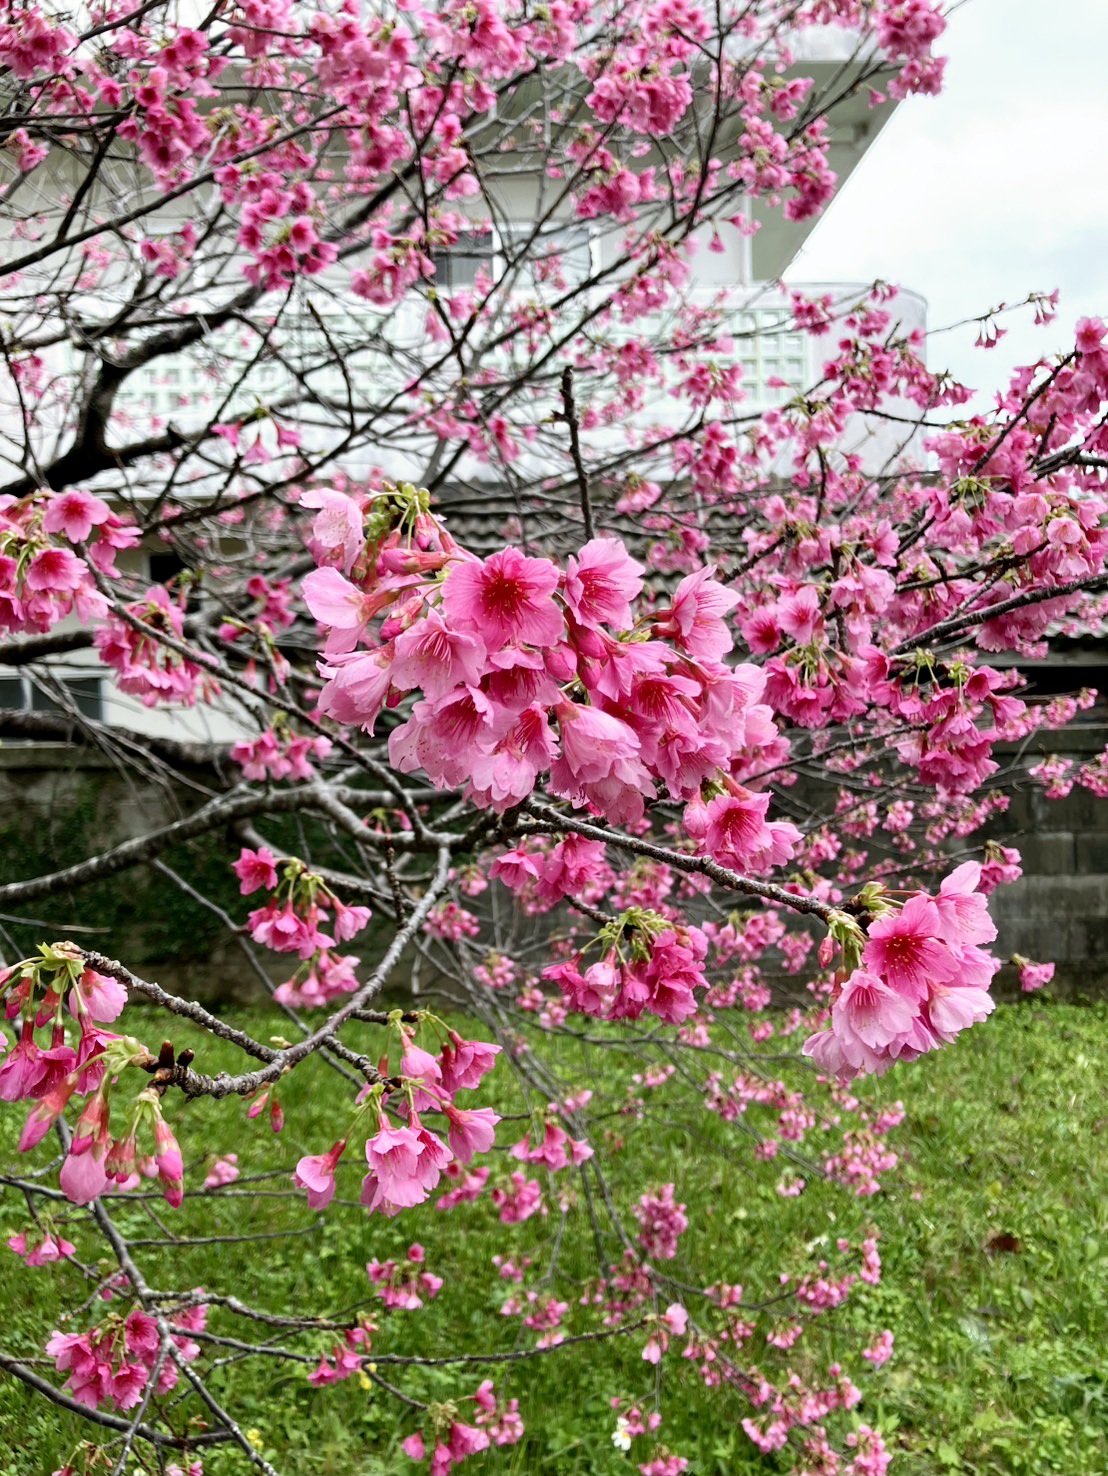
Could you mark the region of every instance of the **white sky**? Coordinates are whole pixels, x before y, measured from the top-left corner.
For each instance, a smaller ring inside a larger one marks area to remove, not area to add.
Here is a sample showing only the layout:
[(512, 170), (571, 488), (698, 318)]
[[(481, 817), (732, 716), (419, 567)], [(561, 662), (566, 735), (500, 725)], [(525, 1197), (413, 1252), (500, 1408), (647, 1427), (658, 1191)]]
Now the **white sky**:
[(927, 354), (931, 368), (949, 368), (966, 383), (991, 392), (1006, 380), (1011, 367), (1070, 346), (1077, 317), (1108, 316), (1108, 0), (969, 0), (952, 15), (938, 50), (949, 57), (945, 90), (938, 98), (910, 98), (899, 107), (786, 274), (791, 281), (866, 281), (880, 276), (921, 293), (929, 302), (928, 325), (932, 331), (1039, 290), (1061, 289), (1058, 316), (1049, 327), (1034, 327), (1030, 308), (1001, 320), (1010, 333), (990, 352), (974, 348), (975, 328), (931, 337)]

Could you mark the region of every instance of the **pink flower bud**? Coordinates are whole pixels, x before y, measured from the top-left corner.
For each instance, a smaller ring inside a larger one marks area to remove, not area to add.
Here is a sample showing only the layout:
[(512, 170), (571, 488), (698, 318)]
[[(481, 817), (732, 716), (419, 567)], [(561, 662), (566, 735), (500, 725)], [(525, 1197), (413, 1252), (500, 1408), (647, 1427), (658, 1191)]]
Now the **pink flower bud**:
[(179, 1145), (169, 1125), (159, 1116), (155, 1123), (155, 1159), (158, 1175), (163, 1184), (166, 1201), (174, 1208), (179, 1207), (183, 1199), (183, 1162)]
[(65, 1108), (77, 1085), (78, 1073), (69, 1074), (59, 1083), (39, 1102), (28, 1116), (18, 1143), (18, 1151), (26, 1152), (41, 1142)]
[(95, 1140), (106, 1134), (108, 1118), (108, 1109), (105, 1097), (99, 1092), (88, 1101), (78, 1120), (69, 1152), (75, 1156), (86, 1153), (92, 1146)]
[(126, 1181), (136, 1170), (136, 1137), (131, 1133), (113, 1142), (108, 1152), (104, 1167), (108, 1177), (119, 1182)]

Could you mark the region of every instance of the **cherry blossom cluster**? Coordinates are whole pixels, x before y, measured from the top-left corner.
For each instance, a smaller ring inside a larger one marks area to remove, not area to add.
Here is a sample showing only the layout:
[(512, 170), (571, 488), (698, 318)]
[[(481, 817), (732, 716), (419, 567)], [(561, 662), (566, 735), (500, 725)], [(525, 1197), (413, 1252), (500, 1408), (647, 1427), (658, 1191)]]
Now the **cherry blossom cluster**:
[(493, 1445), (506, 1446), (518, 1443), (525, 1431), (516, 1400), (498, 1401), (493, 1380), (485, 1380), (470, 1399), (476, 1406), (474, 1424), (462, 1421), (457, 1403), (433, 1404), (427, 1408), (428, 1425), (405, 1438), (402, 1444), (403, 1451), (411, 1460), (422, 1461), (429, 1456), (431, 1476), (446, 1476), (453, 1466)]
[[(250, 913), (247, 924), (254, 940), (278, 953), (295, 953), (303, 960), (318, 960), (321, 954), (328, 953), (327, 969), (336, 963), (329, 953), (337, 943), (350, 940), (366, 927), (372, 914), (367, 906), (343, 903), (318, 874), (310, 871), (297, 858), (289, 858), (278, 873), (276, 855), (265, 846), (255, 849), (244, 847), (233, 867), (243, 896), (263, 889), (273, 894), (265, 905)], [(324, 934), (322, 926), (331, 930)]]
[(568, 1005), (579, 1012), (607, 1019), (636, 1019), (645, 1011), (670, 1024), (678, 1024), (695, 1013), (699, 1006), (694, 991), (705, 987), (704, 963), (708, 944), (701, 929), (670, 923), (666, 918), (642, 908), (631, 908), (603, 929), (591, 945), (600, 955), (596, 962), (586, 965), (583, 953), (568, 962), (547, 966), (542, 975), (558, 985)]
[(376, 1325), (371, 1319), (363, 1317), (357, 1325), (346, 1330), (342, 1341), (334, 1344), (329, 1357), (325, 1354), (321, 1355), (319, 1364), (307, 1377), (309, 1382), (317, 1388), (337, 1383), (356, 1375), (364, 1376), (364, 1365), (371, 1348), (373, 1335), (376, 1331)]
[(333, 748), (332, 741), (323, 735), (307, 736), (294, 735), (274, 727), (254, 739), (242, 739), (231, 746), (231, 758), (241, 766), (244, 778), (257, 781), (290, 779), (297, 781), (307, 781), (316, 777), (317, 771), (310, 760), (324, 760)]
[(68, 491), (54, 496), (23, 499), (0, 497), (0, 628), (13, 633), (45, 633), (70, 614), (90, 624), (107, 614), (108, 604), (97, 583), (98, 576), (115, 574), (117, 552), (133, 547), (139, 539), (139, 528), (117, 516), (103, 499), (83, 491)]
[[(183, 591), (175, 600), (162, 585), (152, 585), (143, 600), (126, 604), (118, 614), (111, 614), (95, 632), (95, 646), (104, 664), (113, 669), (120, 692), (138, 697), (146, 707), (167, 703), (189, 706), (214, 699), (219, 693), (219, 684), (195, 661), (175, 647), (184, 635)], [(168, 644), (161, 637), (166, 636), (175, 644)]]
[(207, 1306), (201, 1301), (196, 1306), (173, 1313), (163, 1332), (156, 1320), (136, 1306), (128, 1315), (114, 1315), (99, 1326), (80, 1333), (55, 1332), (45, 1350), (54, 1360), (56, 1369), (67, 1374), (66, 1387), (74, 1401), (91, 1409), (104, 1407), (128, 1410), (139, 1404), (152, 1378), (156, 1394), (166, 1394), (177, 1386), (181, 1364), (196, 1360), (201, 1348), (188, 1334), (205, 1330)]
[[(152, 1059), (144, 1046), (134, 1039), (105, 1031), (100, 1027), (117, 1019), (128, 999), (121, 983), (90, 968), (76, 949), (64, 944), (40, 946), (39, 957), (23, 961), (2, 972), (6, 1018), (21, 1020), (19, 1037), (0, 1066), (0, 1095), (5, 1101), (34, 1101), (19, 1141), (21, 1153), (37, 1147), (75, 1098), (85, 1098), (59, 1179), (63, 1192), (76, 1203), (88, 1203), (112, 1183), (118, 1188), (135, 1188), (142, 1173), (159, 1177), (168, 1202), (179, 1205), (182, 1192), (182, 1160), (176, 1140), (162, 1113), (159, 1094), (149, 1088), (138, 1093), (129, 1108), (122, 1132), (114, 1136), (109, 1129), (110, 1099), (119, 1075), (129, 1068), (147, 1066)], [(79, 1032), (76, 1046), (67, 1043), (66, 1012), (75, 1020)], [(141, 1134), (153, 1151), (140, 1157), (137, 1146)], [(48, 1029), (50, 1045), (40, 1045), (37, 1035)]]
[(28, 1240), (28, 1236), (21, 1232), (9, 1238), (7, 1244), (9, 1248), (23, 1259), (28, 1267), (36, 1267), (55, 1263), (61, 1260), (72, 1258), (75, 1254), (75, 1245), (59, 1234), (49, 1232), (36, 1239)]
[[(669, 602), (636, 620), (631, 604), (643, 593), (643, 570), (617, 538), (592, 539), (560, 569), (549, 559), (527, 557), (511, 546), (481, 561), (465, 553), (426, 509), (426, 495), (404, 485), (383, 490), (364, 511), (350, 498), (343, 510), (331, 503), (315, 519), (314, 544), (330, 559), (302, 582), (307, 607), (328, 630), (323, 650), (320, 712), (371, 733), (383, 709), (418, 691), (409, 719), (389, 732), (389, 758), (400, 773), (421, 770), (440, 788), (459, 787), (473, 803), (502, 812), (527, 800), (545, 774), (548, 792), (618, 823), (638, 823), (659, 781), (673, 800), (693, 800), (707, 781), (752, 769), (777, 735), (768, 708), (759, 701), (765, 680), (756, 667), (722, 664), (733, 643), (724, 618), (737, 599), (704, 569), (680, 581)], [(748, 843), (752, 865), (767, 867), (791, 856), (794, 827), (762, 824)], [(736, 784), (734, 799), (757, 808), (755, 797)], [(576, 682), (589, 701), (570, 696)]]
[(398, 1263), (390, 1259), (383, 1263), (375, 1259), (369, 1262), (366, 1268), (370, 1283), (375, 1287), (385, 1307), (409, 1310), (417, 1310), (436, 1297), (444, 1284), (443, 1278), (424, 1268), (425, 1254), (422, 1246), (417, 1243), (410, 1246), (404, 1263)]
[(827, 942), (838, 941), (843, 950), (843, 963), (831, 1006), (829, 1028), (808, 1039), (803, 1048), (825, 1071), (847, 1078), (862, 1072), (881, 1072), (898, 1059), (910, 1060), (955, 1038), (964, 1028), (987, 1017), (995, 1005), (988, 988), (1001, 963), (980, 946), (996, 939), (996, 930), (979, 889), (981, 864), (968, 861), (951, 872), (933, 898), (917, 892), (897, 904), (878, 886), (863, 893), (872, 915), (864, 936), (857, 922), (844, 915), (833, 921)]
[[(425, 1019), (446, 1037), (437, 1057), (416, 1043), (415, 1035), (396, 1011), (390, 1018), (396, 1039), (398, 1076), (365, 1089), (347, 1134), (325, 1154), (302, 1156), (295, 1169), (295, 1183), (306, 1191), (310, 1207), (323, 1210), (335, 1195), (337, 1170), (352, 1135), (364, 1117), (374, 1130), (365, 1137), (364, 1150), (368, 1171), (362, 1180), (361, 1201), (368, 1211), (391, 1215), (425, 1202), (450, 1164), (465, 1165), (492, 1146), (499, 1117), (491, 1108), (466, 1108), (455, 1105), (456, 1093), (475, 1089), (494, 1064), (500, 1046), (465, 1039), (430, 1016)], [(388, 1098), (394, 1091), (406, 1101), (403, 1122), (393, 1122), (387, 1110)], [(446, 1117), (446, 1142), (427, 1126), (420, 1115), (432, 1112)]]

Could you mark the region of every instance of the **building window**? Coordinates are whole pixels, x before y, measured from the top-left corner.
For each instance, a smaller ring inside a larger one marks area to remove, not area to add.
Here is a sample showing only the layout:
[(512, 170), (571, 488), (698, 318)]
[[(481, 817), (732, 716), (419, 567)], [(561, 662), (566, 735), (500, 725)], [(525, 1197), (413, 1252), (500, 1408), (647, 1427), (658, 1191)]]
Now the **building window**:
[(185, 563), (175, 551), (161, 551), (148, 554), (149, 577), (152, 583), (165, 585), (185, 571), (186, 567)]
[(46, 686), (39, 683), (28, 674), (0, 677), (0, 709), (12, 711), (65, 712), (73, 708), (83, 715), (94, 720), (103, 720), (102, 680), (100, 676), (62, 677), (54, 679), (69, 699), (66, 703)]
[(495, 256), (495, 244), (493, 233), (461, 232), (453, 246), (433, 251), (430, 256), (435, 268), (434, 284), (437, 289), (452, 292), (473, 287), (479, 271), (483, 269), (487, 272), (493, 271)]
[[(571, 286), (586, 281), (593, 271), (592, 233), (585, 224), (561, 224), (542, 228), (536, 236), (534, 226), (519, 224), (491, 230), (485, 233), (462, 232), (454, 246), (430, 253), (436, 269), (434, 284), (439, 290), (454, 291), (474, 286), (480, 269), (494, 278), (511, 266), (520, 266), (519, 283), (530, 291), (556, 274)], [(560, 259), (558, 272), (545, 269), (547, 263), (553, 264), (554, 258)]]
[[(804, 388), (810, 375), (808, 347), (804, 336), (792, 326), (791, 315), (783, 310), (752, 310), (741, 313), (734, 354), (744, 369), (744, 385), (751, 400), (758, 403), (778, 404)], [(785, 381), (787, 390), (768, 382), (778, 379)]]
[(590, 278), (593, 269), (592, 233), (586, 224), (566, 224), (543, 229), (532, 241), (533, 227), (523, 225), (510, 227), (503, 235), (503, 251), (515, 259), (526, 251), (526, 260), (520, 262), (523, 269), (521, 274), (528, 287), (534, 287), (557, 277), (568, 286), (576, 286)]

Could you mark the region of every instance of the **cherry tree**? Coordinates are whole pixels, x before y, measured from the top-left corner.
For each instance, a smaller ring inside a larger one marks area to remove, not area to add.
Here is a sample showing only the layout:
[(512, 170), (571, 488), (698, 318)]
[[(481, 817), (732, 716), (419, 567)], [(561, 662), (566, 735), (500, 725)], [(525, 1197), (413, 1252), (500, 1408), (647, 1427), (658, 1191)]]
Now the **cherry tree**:
[[(1033, 701), (1011, 662), (1099, 619), (1106, 582), (1105, 325), (1082, 320), (1071, 352), (1017, 373), (988, 414), (966, 414), (967, 391), (931, 366), (894, 290), (770, 294), (772, 325), (750, 319), (751, 287), (705, 287), (704, 261), (738, 254), (769, 222), (810, 220), (830, 201), (835, 110), (940, 90), (942, 9), (930, 0), (554, 0), (547, 3), (107, 0), (72, 8), (13, 0), (0, 11), (4, 252), (0, 432), (0, 662), (51, 695), (53, 711), (0, 711), (0, 734), (95, 746), (140, 786), (174, 784), (178, 816), (66, 867), (0, 884), (4, 915), (36, 919), (42, 902), (151, 865), (184, 839), (223, 838), (243, 902), (224, 921), (286, 1018), (288, 1039), (261, 1040), (86, 938), (96, 912), (6, 967), (0, 1097), (26, 1116), (6, 1185), (25, 1195), (28, 1226), (8, 1243), (34, 1276), (72, 1276), (72, 1314), (35, 1352), (0, 1347), (0, 1368), (90, 1425), (66, 1472), (150, 1470), (277, 1469), (225, 1394), (223, 1363), (273, 1363), (326, 1389), (356, 1374), (395, 1402), (397, 1442), (413, 1469), (483, 1468), (541, 1418), (512, 1393), (517, 1363), (537, 1356), (599, 1358), (616, 1341), (642, 1352), (639, 1393), (613, 1391), (615, 1442), (646, 1476), (678, 1476), (693, 1455), (666, 1444), (666, 1413), (687, 1379), (702, 1381), (766, 1468), (872, 1476), (888, 1466), (886, 1441), (857, 1412), (864, 1366), (888, 1359), (894, 1334), (875, 1326), (850, 1367), (804, 1355), (808, 1331), (879, 1274), (877, 1194), (902, 1109), (877, 1109), (853, 1083), (944, 1046), (991, 1013), (996, 931), (986, 897), (1021, 873), (1017, 850), (979, 835), (1008, 802), (995, 745), (1066, 725), (1089, 697)], [(470, 1346), (443, 1350), (391, 1313), (455, 1294), (415, 1242), (407, 1262), (372, 1260), (361, 1310), (243, 1299), (233, 1288), (154, 1282), (133, 1209), (164, 1196), (166, 1224), (199, 1234), (240, 1174), (234, 1159), (186, 1168), (174, 1129), (189, 1106), (279, 1127), (292, 1072), (333, 1101), (333, 1133), (282, 1170), (289, 1215), (326, 1210), (340, 1188), (371, 1216), (503, 1227), (505, 1308)], [(742, 1254), (701, 1260), (680, 1183), (620, 1178), (621, 1137), (707, 1113), (785, 1202), (818, 1176), (842, 1186), (841, 1236), (814, 1260), (783, 1259), (774, 1287), (743, 1289)], [(811, 342), (813, 373), (749, 385), (743, 351), (770, 330)], [(1105, 757), (1072, 774), (1059, 759), (1039, 766), (1047, 790), (1108, 791)], [(109, 716), (82, 711), (72, 673), (104, 676)], [(515, 1075), (530, 1120), (501, 1120), (497, 1082)], [(543, 1225), (544, 1253), (512, 1260), (512, 1235)], [(239, 1061), (215, 1071), (182, 1029)], [(565, 1042), (604, 1062), (575, 1080)], [(1027, 988), (1045, 982), (1050, 965), (1017, 961)]]

